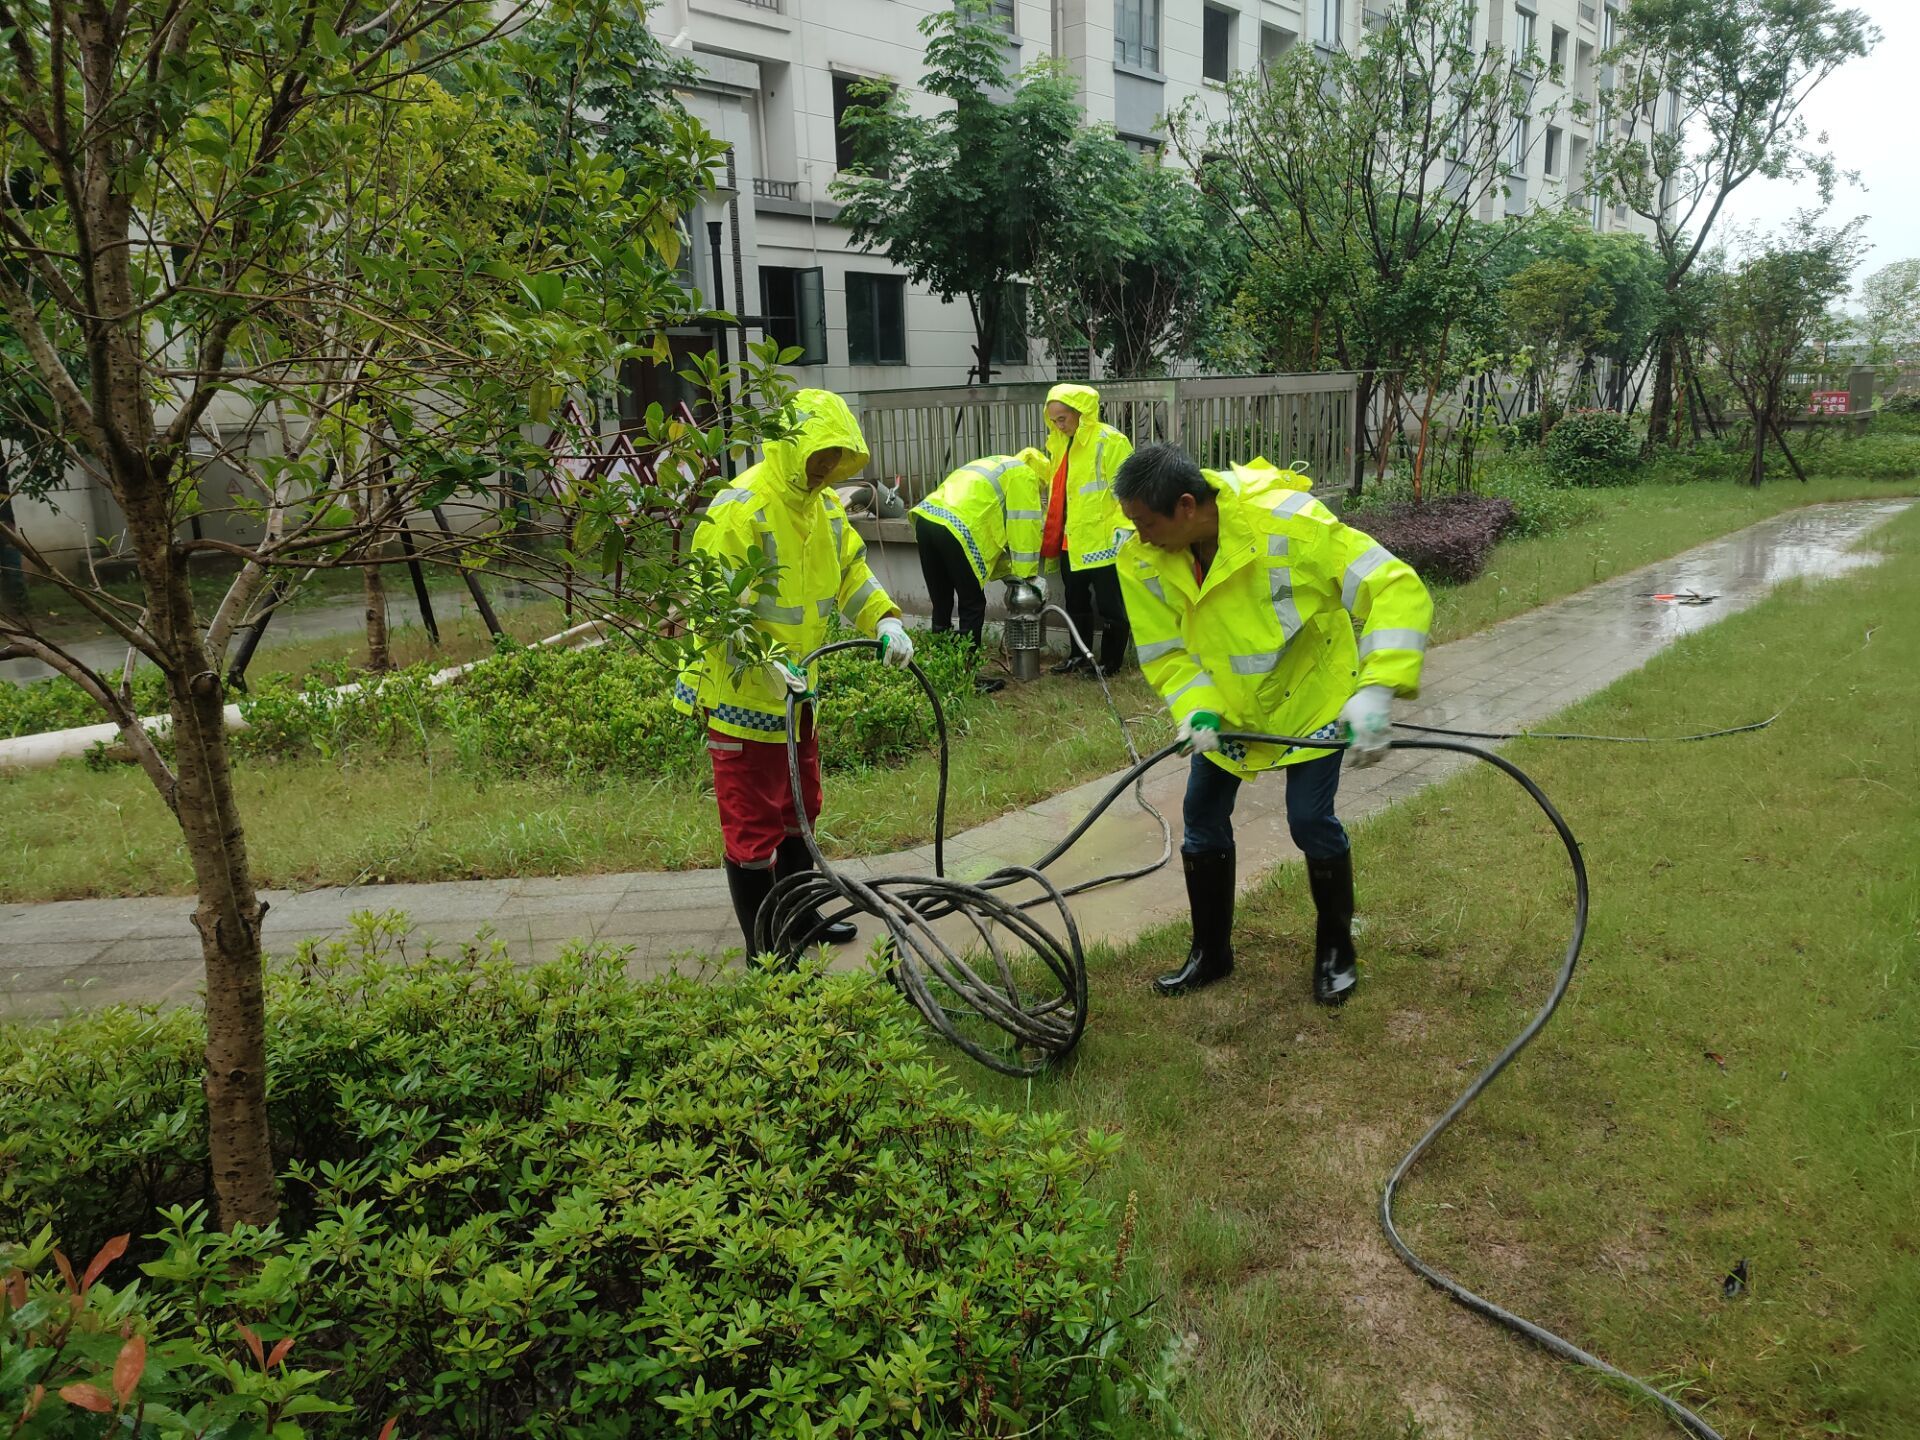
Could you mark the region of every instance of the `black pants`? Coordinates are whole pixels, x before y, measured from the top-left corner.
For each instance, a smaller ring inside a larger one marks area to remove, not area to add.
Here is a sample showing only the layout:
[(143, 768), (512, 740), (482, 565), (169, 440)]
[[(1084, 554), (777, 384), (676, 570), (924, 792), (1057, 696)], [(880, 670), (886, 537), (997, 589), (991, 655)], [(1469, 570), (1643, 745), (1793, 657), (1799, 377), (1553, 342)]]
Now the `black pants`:
[(1102, 628), (1098, 657), (1102, 671), (1113, 674), (1123, 667), (1130, 638), (1130, 630), (1115, 566), (1111, 563), (1082, 569), (1073, 569), (1070, 556), (1062, 555), (1065, 609), (1085, 642), (1092, 648), (1096, 608)]
[(982, 643), (987, 604), (985, 591), (974, 572), (961, 542), (950, 530), (923, 516), (915, 516), (915, 535), (923, 576), (931, 597), (933, 632), (951, 631), (956, 600), (960, 631), (969, 637), (976, 652)]

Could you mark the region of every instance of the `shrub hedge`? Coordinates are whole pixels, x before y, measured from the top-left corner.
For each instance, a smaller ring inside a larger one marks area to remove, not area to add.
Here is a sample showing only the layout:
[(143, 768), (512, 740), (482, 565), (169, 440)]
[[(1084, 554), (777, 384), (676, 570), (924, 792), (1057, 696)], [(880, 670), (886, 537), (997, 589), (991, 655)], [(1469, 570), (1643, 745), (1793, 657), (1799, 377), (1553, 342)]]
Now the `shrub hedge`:
[(1570, 483), (1595, 487), (1632, 482), (1640, 459), (1640, 445), (1628, 416), (1618, 412), (1602, 410), (1581, 410), (1568, 413), (1546, 434), (1544, 453), (1553, 472)]
[[(254, 759), (314, 755), (335, 760), (429, 748), (437, 739), (449, 742), (462, 768), (477, 776), (538, 775), (583, 779), (610, 774), (656, 775), (686, 771), (706, 764), (695, 721), (672, 710), (672, 675), (656, 660), (622, 644), (568, 651), (506, 644), (496, 656), (450, 685), (435, 688), (426, 683), (436, 667), (425, 664), (398, 671), (343, 694), (338, 687), (366, 678), (341, 665), (317, 667), (306, 675), (256, 674), (249, 692), (235, 697), (250, 727), (236, 736), (236, 751)], [(822, 726), (822, 764), (844, 769), (896, 762), (929, 746), (935, 738), (935, 721), (913, 677), (877, 663), (869, 650), (827, 656), (818, 674), (821, 713), (834, 723)], [(98, 722), (104, 717), (83, 690), (66, 679), (52, 679), (24, 687), (0, 686), (0, 731), (19, 735)], [(951, 719), (963, 716), (974, 702), (971, 657), (957, 639), (924, 634), (916, 639), (916, 657)], [(145, 710), (165, 708), (157, 672), (136, 674), (135, 692)]]
[(1428, 500), (1419, 504), (1401, 503), (1352, 517), (1354, 523), (1407, 563), (1428, 583), (1465, 583), (1482, 571), (1496, 542), (1513, 527), (1516, 512), (1513, 502), (1501, 497), (1460, 494)]
[[(969, 1102), (924, 1053), (915, 1019), (880, 975), (752, 972), (732, 982), (629, 982), (620, 956), (589, 948), (533, 970), (515, 970), (499, 947), (422, 948), (396, 916), (361, 916), (352, 934), (271, 968), (267, 1003), (270, 1119), (286, 1193), (281, 1224), (222, 1235), (208, 1224), (200, 1014), (107, 1007), (49, 1026), (0, 1028), (0, 1415), (31, 1413), (28, 1435), (217, 1433), (170, 1417), (228, 1415), (223, 1435), (372, 1437), (393, 1417), (405, 1436), (1101, 1436), (1168, 1433), (1159, 1383), (1142, 1364), (1147, 1323), (1122, 1293), (1129, 1234), (1087, 1188), (1118, 1142), (1044, 1114), (1017, 1115)], [(55, 1235), (83, 1257), (126, 1232), (147, 1237), (95, 1279), (82, 1302), (51, 1253)], [(144, 1375), (122, 1357), (134, 1336), (145, 1349)]]

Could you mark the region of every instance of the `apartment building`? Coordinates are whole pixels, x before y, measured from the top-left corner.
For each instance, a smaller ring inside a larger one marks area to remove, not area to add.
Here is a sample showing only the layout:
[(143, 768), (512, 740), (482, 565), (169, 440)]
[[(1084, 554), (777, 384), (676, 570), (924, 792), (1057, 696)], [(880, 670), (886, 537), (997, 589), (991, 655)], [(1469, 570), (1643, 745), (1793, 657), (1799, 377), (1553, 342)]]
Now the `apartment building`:
[[(857, 83), (876, 78), (914, 88), (924, 60), (920, 21), (945, 0), (656, 0), (648, 24), (672, 51), (695, 62), (702, 78), (684, 101), (733, 151), (733, 182), (704, 206), (691, 227), (690, 283), (724, 296), (729, 309), (756, 317), (748, 334), (770, 333), (804, 351), (794, 373), (803, 383), (853, 391), (964, 383), (973, 364), (971, 320), (964, 302), (946, 303), (907, 280), (884, 256), (853, 250), (828, 187), (851, 156), (840, 118)], [(1224, 84), (1233, 73), (1271, 64), (1294, 46), (1351, 47), (1397, 0), (993, 0), (992, 15), (1006, 29), (1010, 66), (1052, 55), (1064, 61), (1078, 85), (1089, 121), (1110, 123), (1138, 151), (1164, 147), (1163, 117), (1194, 96), (1207, 109), (1224, 108)], [(1578, 204), (1597, 229), (1641, 228), (1639, 217), (1586, 199), (1582, 179), (1600, 117), (1593, 97), (1607, 80), (1598, 58), (1610, 41), (1620, 0), (1485, 0), (1475, 20), (1481, 42), (1539, 49), (1539, 108), (1558, 107), (1514, 138), (1512, 197), (1487, 202), (1486, 214), (1538, 204)], [(1056, 360), (1022, 334), (1000, 336), (997, 379), (1052, 379)], [(665, 369), (633, 373), (631, 405), (679, 399), (678, 383)], [(712, 337), (690, 333), (675, 340), (684, 350), (709, 347)], [(1573, 114), (1577, 98), (1594, 107), (1584, 118)]]

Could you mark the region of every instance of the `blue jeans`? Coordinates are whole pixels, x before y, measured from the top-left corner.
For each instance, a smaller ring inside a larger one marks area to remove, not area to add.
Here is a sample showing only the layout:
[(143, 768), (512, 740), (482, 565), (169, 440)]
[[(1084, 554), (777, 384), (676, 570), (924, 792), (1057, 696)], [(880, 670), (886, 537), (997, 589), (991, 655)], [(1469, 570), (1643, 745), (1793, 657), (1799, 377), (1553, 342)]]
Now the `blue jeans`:
[[(1291, 837), (1309, 860), (1334, 859), (1349, 852), (1349, 839), (1334, 810), (1343, 752), (1336, 752), (1284, 767), (1286, 812)], [(1242, 780), (1198, 753), (1193, 758), (1183, 807), (1184, 835), (1181, 850), (1187, 855), (1233, 849), (1232, 814)]]

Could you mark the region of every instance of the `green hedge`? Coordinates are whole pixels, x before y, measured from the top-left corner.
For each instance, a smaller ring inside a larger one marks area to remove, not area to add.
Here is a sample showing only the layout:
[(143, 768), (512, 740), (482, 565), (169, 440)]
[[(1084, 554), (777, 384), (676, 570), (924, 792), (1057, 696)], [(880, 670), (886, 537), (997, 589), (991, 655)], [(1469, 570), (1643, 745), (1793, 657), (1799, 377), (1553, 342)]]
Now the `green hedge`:
[(1548, 465), (1558, 477), (1570, 483), (1589, 487), (1631, 483), (1636, 477), (1641, 449), (1628, 416), (1614, 411), (1582, 410), (1568, 413), (1547, 434), (1543, 448)]
[[(400, 1435), (516, 1436), (1139, 1435), (1168, 1433), (1157, 1386), (1140, 1364), (1146, 1323), (1120, 1292), (1127, 1242), (1087, 1184), (1117, 1143), (1048, 1115), (1016, 1115), (970, 1103), (923, 1051), (917, 1020), (877, 974), (751, 973), (731, 983), (628, 982), (620, 957), (590, 949), (524, 972), (495, 952), (423, 950), (395, 917), (360, 917), (351, 939), (303, 950), (269, 974), (270, 1125), (284, 1164), (285, 1227), (223, 1235), (208, 1228), (199, 1012), (102, 1009), (53, 1025), (0, 1029), (0, 1273), (26, 1271), (27, 1309), (0, 1308), (0, 1414), (19, 1416), (36, 1384), (96, 1383), (107, 1394), (124, 1332), (143, 1336), (165, 1372), (139, 1398), (247, 1412), (238, 1434), (268, 1434), (258, 1391), (302, 1370), (290, 1435), (371, 1437), (397, 1415)], [(67, 1322), (70, 1289), (46, 1253), (57, 1234), (81, 1257), (124, 1231), (149, 1237), (107, 1270), (82, 1311), (91, 1357), (55, 1371), (52, 1329)], [(36, 1434), (107, 1433), (50, 1388)], [(262, 1375), (246, 1334), (289, 1353)]]
[[(332, 759), (426, 751), (440, 741), (450, 746), (462, 769), (477, 776), (552, 776), (579, 780), (611, 774), (653, 776), (695, 770), (707, 764), (696, 723), (671, 707), (672, 674), (654, 659), (620, 643), (569, 651), (506, 644), (496, 656), (449, 685), (436, 688), (426, 682), (437, 667), (423, 664), (373, 680), (342, 665), (317, 667), (302, 678), (269, 673), (254, 676), (250, 692), (234, 696), (250, 728), (236, 736), (237, 753), (255, 760), (315, 755)], [(929, 747), (937, 735), (932, 713), (912, 676), (879, 664), (870, 650), (855, 650), (826, 657), (818, 677), (822, 717), (822, 764), (836, 770), (893, 763)], [(0, 729), (15, 735), (101, 722), (104, 717), (83, 690), (63, 678), (0, 689)], [(972, 658), (952, 637), (921, 634), (915, 655), (951, 719), (962, 719), (974, 702)], [(137, 673), (135, 691), (146, 714), (165, 707), (158, 673)], [(356, 680), (368, 682), (343, 695), (338, 688)]]

